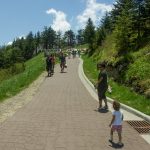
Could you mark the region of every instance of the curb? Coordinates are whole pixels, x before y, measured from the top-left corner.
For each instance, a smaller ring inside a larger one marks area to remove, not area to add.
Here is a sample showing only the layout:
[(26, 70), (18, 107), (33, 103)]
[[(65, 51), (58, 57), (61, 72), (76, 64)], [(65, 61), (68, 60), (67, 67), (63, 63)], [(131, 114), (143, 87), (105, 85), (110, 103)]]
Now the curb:
[[(122, 103), (120, 103), (122, 108), (127, 111), (139, 117), (140, 117), (145, 120), (149, 122), (150, 122), (150, 116), (147, 115), (137, 110), (126, 105)], [(94, 86), (86, 76), (83, 69), (83, 60), (80, 58), (79, 57), (80, 62), (79, 66), (81, 74), (87, 83), (88, 84), (90, 85), (92, 91), (97, 94), (97, 92)], [(112, 103), (114, 100), (111, 98), (107, 97), (108, 102)]]

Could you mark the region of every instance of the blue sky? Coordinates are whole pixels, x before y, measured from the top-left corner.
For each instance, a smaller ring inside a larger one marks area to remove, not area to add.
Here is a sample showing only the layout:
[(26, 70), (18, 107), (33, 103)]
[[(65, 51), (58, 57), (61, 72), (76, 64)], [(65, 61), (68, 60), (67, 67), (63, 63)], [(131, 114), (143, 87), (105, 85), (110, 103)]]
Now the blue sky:
[(64, 32), (70, 29), (74, 30), (75, 31), (79, 29), (84, 27), (86, 22), (90, 16), (95, 24), (95, 25), (99, 22), (100, 18), (105, 14), (106, 10), (109, 11), (112, 9), (113, 4), (115, 0), (0, 0), (0, 45), (3, 45), (8, 43), (12, 41), (17, 37), (26, 36), (32, 30), (34, 34), (38, 31), (42, 31), (45, 25), (46, 26), (51, 26), (55, 31), (59, 31)]

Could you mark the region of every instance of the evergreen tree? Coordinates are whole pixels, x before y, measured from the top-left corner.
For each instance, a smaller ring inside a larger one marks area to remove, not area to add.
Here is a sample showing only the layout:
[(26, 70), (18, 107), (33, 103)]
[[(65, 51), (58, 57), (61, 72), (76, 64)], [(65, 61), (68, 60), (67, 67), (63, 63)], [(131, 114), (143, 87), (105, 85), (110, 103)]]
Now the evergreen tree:
[(25, 44), (24, 57), (25, 59), (29, 59), (33, 57), (34, 52), (35, 48), (33, 34), (32, 32), (31, 32), (27, 35)]
[(111, 16), (106, 12), (105, 16), (102, 18), (100, 27), (104, 29), (106, 34), (108, 34), (112, 32), (112, 27)]
[(145, 0), (144, 5), (145, 3), (145, 14), (143, 18), (144, 24), (145, 22), (144, 27), (144, 36), (149, 37), (150, 35), (150, 0)]
[(4, 55), (4, 51), (1, 47), (0, 52), (0, 69), (3, 68), (4, 68), (5, 60)]
[(47, 34), (48, 44), (48, 48), (51, 49), (54, 47), (56, 39), (56, 32), (50, 27), (49, 26)]
[(101, 23), (96, 32), (96, 44), (97, 46), (101, 46), (102, 44), (102, 43), (107, 35), (108, 33), (109, 35), (112, 31), (112, 30), (111, 15), (110, 17), (108, 13), (107, 12), (103, 18), (102, 17)]
[(111, 21), (113, 25), (112, 26), (113, 30), (114, 28), (118, 17), (121, 13), (122, 11), (122, 7), (123, 9), (126, 1), (127, 0), (116, 0), (115, 5), (114, 3), (114, 8), (112, 10), (110, 14), (111, 14)]
[(73, 47), (75, 43), (75, 35), (73, 31), (71, 30), (69, 30), (65, 32), (64, 36), (68, 46), (71, 47)]
[(106, 33), (104, 28), (103, 27), (99, 27), (96, 32), (96, 44), (97, 46), (101, 46), (103, 41), (104, 41), (105, 37), (106, 37)]
[(84, 36), (85, 42), (89, 44), (89, 55), (92, 55), (94, 52), (93, 43), (94, 45), (95, 35), (95, 28), (91, 19), (92, 18), (89, 18), (86, 25), (84, 32)]
[(133, 0), (127, 0), (123, 2), (125, 3), (121, 5), (124, 6), (120, 8), (121, 10), (120, 14), (117, 18), (117, 19), (114, 32), (116, 41), (116, 48), (118, 51), (118, 53), (119, 55), (126, 54), (131, 50), (137, 49), (136, 48), (136, 46), (137, 42), (136, 42), (138, 37), (138, 33), (137, 32), (133, 30), (134, 24), (134, 19), (135, 13), (134, 8), (134, 4)]
[(56, 34), (56, 39), (55, 44), (58, 49), (62, 48), (61, 47), (61, 41), (62, 43), (61, 38), (61, 32), (59, 30)]
[(44, 26), (44, 31), (42, 33), (42, 44), (44, 49), (49, 49), (53, 48), (54, 45), (56, 40), (56, 33), (50, 26), (49, 28), (45, 27)]
[(46, 27), (44, 27), (44, 31), (42, 32), (41, 37), (42, 45), (44, 49), (48, 49), (48, 28)]
[(40, 45), (41, 39), (40, 32), (38, 31), (34, 38), (35, 44), (35, 52), (37, 55), (38, 51), (37, 53), (38, 48)]
[(84, 31), (85, 30), (81, 29), (77, 31), (79, 32), (78, 33), (76, 37), (77, 41), (77, 44), (81, 45), (84, 44), (84, 37), (83, 33), (84, 35)]

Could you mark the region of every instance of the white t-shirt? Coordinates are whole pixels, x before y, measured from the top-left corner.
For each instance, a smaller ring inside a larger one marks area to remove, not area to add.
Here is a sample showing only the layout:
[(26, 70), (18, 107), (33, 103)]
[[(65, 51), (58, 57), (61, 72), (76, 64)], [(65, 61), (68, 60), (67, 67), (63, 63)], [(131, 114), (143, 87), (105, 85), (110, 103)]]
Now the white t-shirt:
[(114, 117), (115, 115), (115, 119), (113, 123), (111, 124), (114, 125), (122, 125), (123, 113), (120, 111), (115, 111), (111, 114), (113, 114)]

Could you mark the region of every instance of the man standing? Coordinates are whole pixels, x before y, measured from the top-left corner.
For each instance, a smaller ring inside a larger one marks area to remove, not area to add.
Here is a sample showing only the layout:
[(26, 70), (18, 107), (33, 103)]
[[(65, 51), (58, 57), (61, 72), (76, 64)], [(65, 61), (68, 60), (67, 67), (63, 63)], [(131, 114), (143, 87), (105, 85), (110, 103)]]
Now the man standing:
[(102, 101), (103, 99), (105, 104), (104, 109), (108, 109), (107, 101), (106, 96), (105, 94), (108, 88), (107, 77), (106, 67), (104, 63), (101, 63), (97, 65), (98, 69), (100, 69), (100, 72), (98, 76), (98, 80), (96, 84), (96, 85), (98, 92), (99, 104), (99, 108), (97, 109), (101, 109), (102, 107)]

